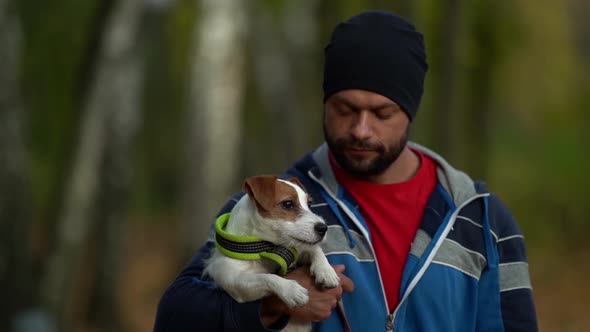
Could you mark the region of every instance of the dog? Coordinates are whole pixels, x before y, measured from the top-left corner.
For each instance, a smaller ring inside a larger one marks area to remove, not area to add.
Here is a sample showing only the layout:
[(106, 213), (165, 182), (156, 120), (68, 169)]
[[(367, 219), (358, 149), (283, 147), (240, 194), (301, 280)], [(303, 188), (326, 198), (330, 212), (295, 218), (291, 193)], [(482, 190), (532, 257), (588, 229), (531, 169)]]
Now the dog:
[[(229, 214), (221, 216), (216, 222), (216, 247), (206, 265), (204, 273), (212, 278), (218, 286), (223, 289), (239, 303), (257, 300), (274, 293), (289, 307), (304, 306), (308, 301), (308, 291), (294, 280), (286, 279), (274, 273), (279, 269), (283, 275), (295, 261), (310, 263), (310, 271), (317, 285), (329, 288), (337, 287), (340, 282), (339, 277), (327, 260), (319, 245), (326, 233), (327, 226), (322, 218), (309, 209), (310, 198), (297, 178), (285, 180), (279, 179), (275, 176), (261, 175), (247, 178), (243, 185), (243, 190), (246, 194), (236, 204)], [(311, 323), (303, 323), (290, 321), (283, 331), (311, 331)], [(263, 252), (251, 253), (258, 250)]]

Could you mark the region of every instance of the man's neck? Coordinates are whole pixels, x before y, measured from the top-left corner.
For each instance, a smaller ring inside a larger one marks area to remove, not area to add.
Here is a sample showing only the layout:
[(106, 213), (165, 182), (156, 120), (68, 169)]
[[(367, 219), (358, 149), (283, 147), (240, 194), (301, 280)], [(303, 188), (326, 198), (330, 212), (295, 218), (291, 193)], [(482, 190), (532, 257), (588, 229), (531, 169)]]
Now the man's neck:
[(420, 159), (416, 153), (406, 146), (395, 162), (390, 165), (384, 172), (378, 175), (368, 176), (362, 180), (379, 184), (391, 184), (404, 182), (410, 180), (416, 174), (420, 167)]

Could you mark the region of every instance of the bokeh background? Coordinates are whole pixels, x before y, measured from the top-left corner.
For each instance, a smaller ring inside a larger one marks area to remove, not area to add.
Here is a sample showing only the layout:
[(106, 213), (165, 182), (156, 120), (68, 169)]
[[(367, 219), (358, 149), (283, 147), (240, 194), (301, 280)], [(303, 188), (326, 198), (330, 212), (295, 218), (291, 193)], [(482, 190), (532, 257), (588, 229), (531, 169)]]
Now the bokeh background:
[(160, 295), (206, 237), (213, 215), (247, 175), (278, 173), (322, 141), (322, 52), (334, 24), (366, 9), (388, 9), (410, 18), (425, 37), (430, 66), (423, 101), (412, 131), (412, 139), (432, 147), (475, 178), (482, 179), (507, 203), (520, 223), (527, 240), (531, 274), (540, 324), (543, 331), (587, 331), (590, 327), (590, 287), (586, 284), (590, 269), (589, 164), (590, 130), (590, 2), (583, 0), (494, 1), (490, 0), (365, 0), (263, 0), (255, 1), (223, 0), (0, 0), (0, 296), (0, 331), (151, 331)]

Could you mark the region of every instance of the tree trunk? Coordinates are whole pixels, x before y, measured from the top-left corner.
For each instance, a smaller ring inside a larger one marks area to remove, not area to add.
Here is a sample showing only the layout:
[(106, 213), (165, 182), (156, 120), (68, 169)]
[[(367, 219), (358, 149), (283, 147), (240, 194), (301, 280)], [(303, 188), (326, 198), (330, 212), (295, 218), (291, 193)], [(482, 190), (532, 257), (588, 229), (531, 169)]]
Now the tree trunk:
[(238, 188), (236, 175), (240, 166), (241, 110), (243, 91), (243, 66), (245, 54), (242, 43), (242, 37), (246, 27), (245, 2), (229, 0), (199, 0), (199, 16), (193, 35), (192, 69), (188, 102), (188, 139), (186, 188), (184, 226), (182, 230), (183, 241), (187, 255), (193, 254), (195, 250), (206, 237), (207, 229), (215, 214), (231, 193)]
[(122, 331), (120, 312), (118, 301), (120, 291), (118, 287), (122, 265), (121, 260), (128, 217), (127, 213), (133, 182), (132, 165), (135, 148), (135, 139), (141, 119), (141, 83), (143, 79), (143, 64), (138, 43), (139, 28), (144, 6), (144, 0), (122, 0), (116, 10), (113, 25), (115, 29), (126, 33), (118, 38), (124, 39), (119, 53), (113, 56), (117, 62), (98, 70), (112, 70), (114, 74), (110, 79), (111, 99), (104, 101), (112, 111), (107, 124), (107, 137), (100, 178), (101, 180), (98, 202), (99, 208), (96, 212), (96, 250), (97, 272), (93, 303), (90, 309), (92, 324), (99, 327), (104, 331)]
[[(115, 207), (113, 201), (120, 198), (121, 188), (128, 188), (128, 164), (130, 140), (134, 136), (138, 115), (138, 105), (139, 65), (136, 60), (136, 37), (143, 4), (143, 0), (122, 0), (114, 2), (105, 26), (96, 64), (95, 76), (91, 82), (81, 125), (79, 145), (75, 154), (70, 178), (66, 188), (64, 205), (58, 224), (56, 249), (49, 261), (43, 287), (43, 298), (45, 303), (58, 320), (61, 331), (70, 331), (76, 315), (82, 313), (76, 287), (89, 233), (92, 228), (100, 192), (114, 194), (105, 205), (111, 210), (99, 215), (106, 219), (99, 224), (106, 234), (107, 248), (98, 255), (104, 255), (103, 268), (111, 269), (95, 279), (114, 311), (113, 294), (114, 281), (112, 277), (118, 272), (117, 261), (114, 257), (121, 234), (117, 228), (124, 219), (122, 215), (124, 204), (119, 201)], [(104, 174), (104, 165), (114, 173)]]
[(33, 278), (30, 236), (32, 202), (28, 177), (28, 161), (24, 139), (23, 121), (24, 115), (20, 93), (20, 64), (22, 41), (22, 34), (19, 17), (16, 11), (16, 3), (5, 0), (0, 0), (0, 191), (0, 288), (3, 299), (0, 303), (0, 330), (9, 331), (17, 314), (30, 308), (33, 303), (37, 284)]
[[(256, 19), (252, 24), (252, 43), (254, 50), (255, 81), (261, 94), (261, 99), (269, 115), (269, 132), (265, 134), (266, 144), (269, 148), (264, 151), (262, 156), (257, 156), (256, 160), (249, 159), (260, 167), (260, 158), (264, 158), (265, 168), (282, 170), (309, 148), (306, 140), (306, 135), (301, 132), (305, 125), (304, 87), (302, 83), (309, 75), (313, 75), (306, 64), (306, 59), (311, 62), (309, 51), (317, 37), (317, 26), (314, 18), (318, 1), (314, 0), (303, 0), (296, 2), (284, 2), (280, 18), (273, 17), (273, 12), (271, 8), (263, 3), (256, 3), (255, 7)], [(318, 100), (315, 104), (320, 105)]]
[(459, 48), (458, 42), (460, 38), (460, 26), (462, 22), (463, 10), (463, 5), (461, 0), (448, 0), (440, 3), (442, 7), (436, 23), (435, 31), (437, 31), (432, 52), (434, 56), (433, 58), (438, 59), (438, 63), (434, 66), (438, 69), (434, 74), (434, 88), (433, 101), (434, 115), (432, 125), (434, 136), (434, 145), (438, 151), (440, 153), (451, 161), (455, 159), (457, 135), (458, 128), (454, 124), (457, 120), (457, 95), (458, 79), (457, 74), (459, 69), (457, 65), (458, 48)]
[(468, 71), (467, 79), (469, 83), (466, 115), (465, 134), (465, 149), (466, 171), (476, 179), (485, 179), (488, 174), (488, 163), (490, 147), (490, 130), (493, 124), (491, 115), (492, 107), (493, 83), (492, 85), (493, 74), (496, 70), (500, 61), (499, 46), (494, 35), (495, 16), (488, 14), (492, 11), (497, 14), (498, 10), (491, 1), (480, 1), (474, 8), (474, 14), (471, 25), (474, 55), (477, 60)]

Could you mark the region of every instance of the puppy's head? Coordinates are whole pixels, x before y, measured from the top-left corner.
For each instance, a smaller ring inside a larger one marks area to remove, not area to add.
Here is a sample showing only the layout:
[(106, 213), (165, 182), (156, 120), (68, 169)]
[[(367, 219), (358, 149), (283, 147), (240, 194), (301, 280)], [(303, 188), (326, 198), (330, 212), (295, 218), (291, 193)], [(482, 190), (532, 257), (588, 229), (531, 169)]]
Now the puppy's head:
[(311, 198), (304, 190), (302, 185), (295, 177), (285, 181), (274, 176), (261, 175), (245, 179), (243, 190), (248, 194), (254, 213), (253, 217), (255, 224), (254, 232), (262, 239), (276, 244), (303, 249), (319, 243), (324, 237), (327, 227), (323, 219), (312, 212), (309, 207)]

